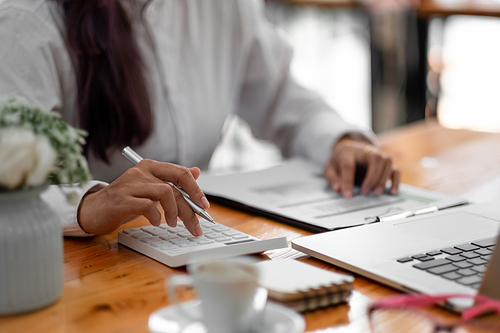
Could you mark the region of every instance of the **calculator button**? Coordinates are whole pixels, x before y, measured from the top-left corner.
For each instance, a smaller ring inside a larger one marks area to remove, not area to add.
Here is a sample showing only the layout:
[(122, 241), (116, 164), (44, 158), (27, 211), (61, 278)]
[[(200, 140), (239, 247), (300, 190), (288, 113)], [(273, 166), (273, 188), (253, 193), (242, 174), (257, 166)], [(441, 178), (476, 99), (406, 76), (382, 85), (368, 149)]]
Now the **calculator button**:
[(204, 245), (214, 243), (214, 241), (212, 240), (207, 239), (205, 240), (199, 240), (198, 239), (197, 244), (201, 245)]
[(178, 248), (177, 246), (169, 243), (170, 244), (167, 244), (163, 245), (160, 249), (161, 251), (165, 251), (173, 249)]
[(221, 233), (226, 236), (231, 236), (240, 234), (241, 233), (235, 230), (228, 230), (230, 231), (225, 231)]
[(164, 235), (162, 235), (161, 234), (160, 239), (166, 240), (179, 239), (180, 237), (175, 234), (168, 234)]
[(149, 243), (159, 240), (157, 239), (159, 238), (154, 237), (150, 236), (152, 237), (145, 238), (141, 238), (140, 241), (142, 242), (150, 244)]
[(206, 237), (210, 239), (215, 239), (221, 237), (221, 234), (217, 233), (206, 233), (205, 236)]
[(231, 238), (235, 239), (245, 239), (250, 237), (248, 235), (240, 234), (241, 235), (236, 235)]
[(202, 236), (189, 236), (191, 237), (187, 237), (185, 238), (191, 241), (196, 241), (204, 239), (207, 239)]
[(225, 237), (219, 237), (221, 238), (216, 238), (215, 241), (220, 242), (225, 242), (233, 240), (231, 239), (233, 238)]
[(176, 226), (178, 227), (170, 227), (166, 230), (168, 230), (172, 232), (182, 232), (186, 230), (184, 227)]
[(178, 246), (181, 248), (192, 247), (197, 245), (197, 243), (191, 242), (187, 243), (183, 243)]
[(146, 226), (144, 227), (140, 227), (141, 230), (147, 232), (153, 232), (157, 230), (158, 229), (160, 228), (153, 226)]
[(165, 230), (158, 228), (158, 230), (154, 231), (144, 231), (152, 235), (153, 236), (159, 236), (164, 234), (168, 234), (170, 233), (166, 230)]
[(164, 241), (160, 241), (156, 240), (158, 241), (149, 242), (148, 244), (149, 244), (154, 247), (161, 247), (165, 245), (165, 244), (169, 244), (168, 242)]
[(219, 232), (230, 230), (229, 228), (222, 226), (218, 226), (211, 229), (214, 231)]
[(142, 232), (138, 233), (135, 233), (131, 236), (134, 238), (139, 239), (152, 237), (152, 235), (148, 233), (140, 231)]
[(182, 238), (178, 238), (176, 239), (171, 239), (170, 242), (174, 244), (179, 245), (185, 243), (190, 242), (189, 240)]

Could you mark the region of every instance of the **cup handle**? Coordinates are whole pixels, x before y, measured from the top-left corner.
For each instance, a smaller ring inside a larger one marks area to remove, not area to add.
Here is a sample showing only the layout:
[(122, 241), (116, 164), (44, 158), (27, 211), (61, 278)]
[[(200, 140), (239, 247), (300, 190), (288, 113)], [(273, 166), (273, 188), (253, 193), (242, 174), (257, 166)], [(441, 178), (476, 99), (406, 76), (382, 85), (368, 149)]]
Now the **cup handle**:
[[(177, 286), (193, 286), (193, 280), (191, 276), (187, 275), (175, 275), (166, 281), (166, 288), (168, 293), (169, 299), (173, 305), (179, 305), (183, 302), (180, 302), (178, 297), (177, 290)], [(194, 316), (182, 306), (178, 306), (179, 312), (181, 312), (183, 316), (187, 317), (191, 321), (200, 321), (201, 319)]]

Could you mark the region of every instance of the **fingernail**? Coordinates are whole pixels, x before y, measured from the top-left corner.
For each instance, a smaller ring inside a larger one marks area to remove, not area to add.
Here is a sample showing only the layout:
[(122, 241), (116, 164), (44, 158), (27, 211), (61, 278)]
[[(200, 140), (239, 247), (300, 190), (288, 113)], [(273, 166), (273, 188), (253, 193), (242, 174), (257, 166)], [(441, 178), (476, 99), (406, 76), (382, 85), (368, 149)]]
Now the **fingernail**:
[(343, 192), (343, 196), (346, 198), (351, 198), (352, 196), (352, 190), (344, 190)]
[(374, 190), (375, 195), (379, 196), (383, 194), (383, 192), (384, 188), (382, 187), (377, 187), (375, 191)]
[(197, 224), (195, 228), (195, 235), (198, 236), (202, 236), (203, 234), (202, 228), (201, 228), (200, 224)]
[(210, 204), (206, 197), (202, 197), (201, 201), (202, 201), (203, 208), (207, 209), (210, 208)]

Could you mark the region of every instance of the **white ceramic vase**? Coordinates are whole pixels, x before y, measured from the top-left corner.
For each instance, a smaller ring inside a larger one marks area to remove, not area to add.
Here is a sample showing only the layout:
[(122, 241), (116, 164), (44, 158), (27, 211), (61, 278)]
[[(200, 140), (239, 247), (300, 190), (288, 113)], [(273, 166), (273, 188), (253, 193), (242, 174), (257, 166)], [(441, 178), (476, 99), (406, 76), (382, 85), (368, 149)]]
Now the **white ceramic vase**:
[(63, 240), (61, 223), (57, 214), (41, 199), (40, 194), (46, 187), (16, 191), (0, 192), (0, 315), (11, 315), (36, 310), (52, 303), (60, 297), (64, 281), (63, 254)]

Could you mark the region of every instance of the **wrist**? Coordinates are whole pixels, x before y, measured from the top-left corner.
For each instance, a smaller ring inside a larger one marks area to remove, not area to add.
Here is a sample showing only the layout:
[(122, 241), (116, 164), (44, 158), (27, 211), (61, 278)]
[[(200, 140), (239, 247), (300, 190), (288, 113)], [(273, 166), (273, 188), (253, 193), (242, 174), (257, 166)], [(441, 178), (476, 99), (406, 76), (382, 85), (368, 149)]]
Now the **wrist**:
[(367, 137), (362, 134), (358, 132), (349, 132), (344, 135), (338, 139), (334, 146), (333, 145), (334, 150), (342, 147), (343, 145), (353, 141), (367, 144), (371, 145), (375, 145), (374, 142)]
[(362, 142), (370, 144), (375, 144), (369, 138), (362, 134), (358, 132), (349, 132), (342, 136), (338, 141), (339, 142), (345, 139), (353, 141)]
[(94, 186), (87, 191), (83, 196), (80, 201), (77, 211), (76, 221), (80, 227), (83, 231), (89, 234), (95, 234), (95, 232), (92, 232), (92, 226), (89, 225), (88, 221), (93, 221), (89, 216), (89, 211), (93, 210), (88, 208), (93, 206), (91, 202), (92, 200), (92, 196), (107, 185), (101, 183)]

